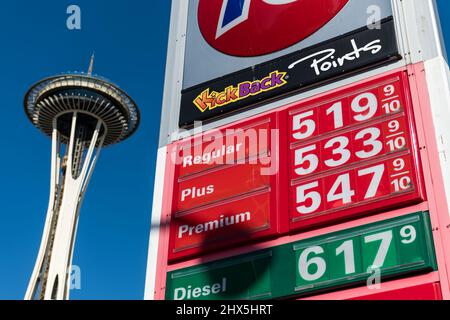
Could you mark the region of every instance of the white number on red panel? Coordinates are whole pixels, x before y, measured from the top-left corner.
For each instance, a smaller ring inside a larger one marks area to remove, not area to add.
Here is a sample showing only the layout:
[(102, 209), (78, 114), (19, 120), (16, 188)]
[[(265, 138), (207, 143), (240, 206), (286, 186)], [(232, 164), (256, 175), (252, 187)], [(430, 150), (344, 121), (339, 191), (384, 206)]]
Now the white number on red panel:
[(383, 86), (329, 103), (309, 110), (299, 111), (291, 115), (289, 119), (292, 132), (291, 139), (292, 142), (300, 141), (347, 127), (370, 121), (383, 116), (395, 114), (403, 110), (403, 104), (399, 81)]
[(404, 116), (369, 127), (349, 132), (308, 145), (297, 147), (292, 151), (294, 177), (300, 177), (349, 165), (353, 163), (370, 159), (387, 154), (403, 151), (409, 147), (408, 138), (408, 132)]
[(323, 177), (316, 180), (298, 184), (294, 187), (295, 193), (295, 206), (297, 214), (304, 215), (338, 209), (360, 203), (364, 203), (379, 198), (383, 198), (392, 194), (399, 193), (409, 192), (414, 190), (411, 162), (411, 155), (406, 155), (387, 160), (383, 162), (370, 165)]

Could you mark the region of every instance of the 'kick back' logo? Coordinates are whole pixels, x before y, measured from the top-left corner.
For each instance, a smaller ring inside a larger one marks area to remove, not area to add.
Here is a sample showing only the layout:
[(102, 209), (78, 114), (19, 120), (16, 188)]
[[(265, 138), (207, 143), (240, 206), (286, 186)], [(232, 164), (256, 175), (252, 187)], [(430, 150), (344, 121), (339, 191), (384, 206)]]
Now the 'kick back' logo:
[(226, 88), (221, 92), (211, 91), (209, 87), (194, 99), (193, 103), (202, 113), (208, 110), (213, 110), (219, 107), (223, 107), (227, 105), (252, 96), (258, 95), (264, 92), (270, 91), (283, 86), (288, 83), (286, 82), (285, 77), (287, 73), (276, 70), (261, 80), (240, 82), (237, 86), (232, 85)]

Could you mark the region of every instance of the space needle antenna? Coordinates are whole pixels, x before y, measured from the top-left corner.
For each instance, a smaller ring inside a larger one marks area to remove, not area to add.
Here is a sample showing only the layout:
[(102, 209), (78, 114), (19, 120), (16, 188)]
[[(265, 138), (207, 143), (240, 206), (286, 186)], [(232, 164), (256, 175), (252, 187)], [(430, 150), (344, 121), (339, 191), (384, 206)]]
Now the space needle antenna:
[(92, 75), (94, 60), (92, 53), (88, 73), (70, 73), (46, 78), (38, 82), (29, 89), (24, 98), (24, 109), (31, 123), (52, 140), (50, 171), (50, 193), (46, 218), (40, 248), (25, 296), (26, 300), (64, 300), (69, 299), (73, 253), (80, 210), (87, 187), (102, 147), (119, 143), (132, 135), (138, 127), (140, 119), (139, 109), (130, 96), (116, 85), (102, 78)]
[(92, 76), (93, 69), (95, 56), (95, 52), (93, 52), (90, 59), (90, 62), (87, 75), (90, 77)]

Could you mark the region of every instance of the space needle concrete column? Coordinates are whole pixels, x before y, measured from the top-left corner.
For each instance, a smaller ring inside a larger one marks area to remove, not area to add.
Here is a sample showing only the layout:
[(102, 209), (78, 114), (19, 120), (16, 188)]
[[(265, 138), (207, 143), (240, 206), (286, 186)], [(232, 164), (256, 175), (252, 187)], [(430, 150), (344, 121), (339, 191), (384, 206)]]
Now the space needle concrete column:
[[(70, 284), (70, 272), (79, 214), (85, 192), (102, 147), (117, 143), (127, 138), (134, 133), (139, 124), (139, 110), (131, 98), (121, 89), (105, 79), (92, 75), (92, 59), (88, 74), (67, 74), (44, 79), (31, 87), (25, 97), (25, 111), (33, 125), (52, 138), (50, 185), (50, 193), (47, 214), (39, 252), (26, 294), (25, 299), (65, 300), (69, 298)], [(122, 169), (119, 165), (118, 170)]]

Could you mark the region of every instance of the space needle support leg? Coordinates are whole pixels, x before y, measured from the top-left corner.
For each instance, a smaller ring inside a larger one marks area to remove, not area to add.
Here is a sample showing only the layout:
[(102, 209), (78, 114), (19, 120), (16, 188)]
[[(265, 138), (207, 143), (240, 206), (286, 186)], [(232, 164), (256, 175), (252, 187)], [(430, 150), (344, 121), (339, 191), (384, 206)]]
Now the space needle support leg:
[(67, 146), (67, 162), (63, 187), (64, 191), (62, 196), (59, 216), (55, 234), (54, 245), (48, 275), (48, 282), (45, 294), (45, 299), (50, 299), (63, 300), (69, 298), (70, 284), (70, 274), (76, 230), (78, 222), (78, 215), (83, 196), (82, 192), (87, 178), (87, 173), (91, 171), (94, 164), (91, 160), (98, 141), (101, 125), (99, 120), (90, 142), (89, 148), (83, 162), (81, 170), (77, 177), (74, 176), (73, 167), (75, 147), (75, 137), (77, 130), (77, 112), (73, 112), (69, 143)]
[[(73, 247), (78, 219), (78, 214), (83, 196), (83, 190), (86, 186), (86, 179), (91, 172), (98, 156), (99, 147), (93, 161), (94, 150), (101, 145), (103, 139), (99, 137), (101, 126), (101, 121), (98, 122), (91, 139), (89, 147), (83, 161), (79, 176), (74, 176), (73, 167), (75, 144), (75, 137), (77, 130), (77, 112), (73, 112), (70, 137), (66, 150), (67, 162), (65, 170), (60, 170), (61, 162), (58, 133), (55, 125), (53, 132), (51, 187), (51, 193), (45, 229), (49, 228), (44, 234), (38, 259), (25, 299), (32, 299), (36, 296), (37, 290), (43, 290), (42, 297), (47, 300), (52, 299), (61, 300), (68, 299), (70, 288), (70, 271), (73, 253)], [(41, 286), (37, 286), (36, 279), (45, 274)], [(51, 241), (51, 251), (47, 250)], [(55, 196), (57, 192), (60, 192), (59, 197)], [(50, 255), (46, 260), (46, 253)], [(56, 223), (53, 218), (57, 216)], [(64, 185), (59, 187), (59, 182)], [(54, 201), (59, 202), (56, 206)], [(46, 261), (47, 265), (42, 262)]]
[(54, 121), (52, 135), (51, 169), (50, 180), (50, 191), (47, 214), (39, 252), (25, 296), (25, 300), (30, 300), (34, 299), (41, 294), (41, 290), (45, 288), (44, 284), (46, 283), (45, 272), (48, 265), (52, 242), (52, 226), (57, 218), (57, 212), (55, 212), (55, 204), (60, 181), (60, 169), (61, 164), (60, 147), (61, 147), (60, 138), (56, 125), (56, 121)]
[[(104, 134), (99, 140), (99, 136), (102, 125), (101, 121), (98, 121), (97, 125), (92, 138), (79, 178), (81, 181), (77, 215), (75, 218), (75, 226), (71, 245), (70, 256), (69, 260), (71, 265), (73, 254), (73, 248), (75, 240), (75, 235), (77, 234), (78, 220), (79, 208), (80, 210), (84, 197), (85, 193), (94, 169), (100, 153), (104, 140)], [(68, 275), (66, 282), (67, 294), (66, 299), (68, 299), (70, 292), (70, 268), (69, 266)]]

